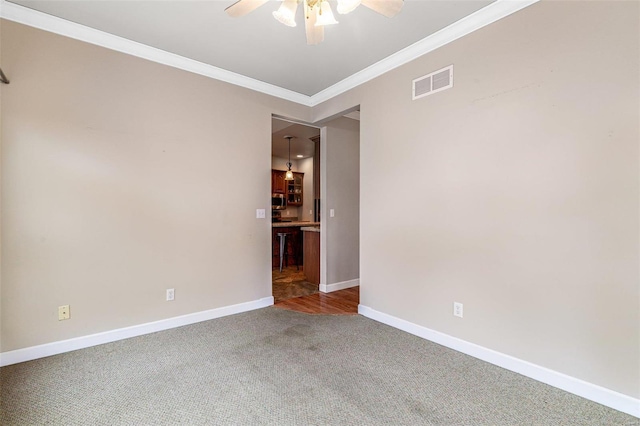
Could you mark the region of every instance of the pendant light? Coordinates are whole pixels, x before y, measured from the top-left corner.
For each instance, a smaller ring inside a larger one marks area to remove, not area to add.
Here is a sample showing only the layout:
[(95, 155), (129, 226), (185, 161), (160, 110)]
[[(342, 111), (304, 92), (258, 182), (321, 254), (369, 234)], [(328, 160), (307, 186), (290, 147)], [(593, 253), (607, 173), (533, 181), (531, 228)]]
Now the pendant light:
[(294, 180), (293, 173), (291, 169), (292, 164), (291, 161), (291, 140), (294, 136), (287, 136), (284, 136), (284, 139), (288, 139), (289, 160), (287, 164), (288, 169), (285, 174), (285, 181), (290, 181)]

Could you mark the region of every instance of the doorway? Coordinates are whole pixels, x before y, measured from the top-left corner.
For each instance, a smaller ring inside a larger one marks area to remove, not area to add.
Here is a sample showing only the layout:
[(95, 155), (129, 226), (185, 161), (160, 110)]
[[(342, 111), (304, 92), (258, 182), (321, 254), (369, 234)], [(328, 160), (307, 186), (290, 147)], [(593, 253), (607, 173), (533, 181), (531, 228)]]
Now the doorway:
[[(360, 135), (359, 106), (321, 122), (322, 128), (274, 117), (272, 121), (272, 172), (298, 171), (309, 170), (309, 165), (313, 164), (311, 177), (304, 171), (305, 198), (314, 202), (293, 206), (274, 214), (272, 226), (272, 284), (275, 306), (307, 313), (342, 314), (356, 314), (359, 301), (359, 247)], [(308, 127), (311, 134), (305, 138), (313, 142), (314, 153), (305, 170), (304, 162), (296, 164), (300, 147), (295, 144), (297, 138), (287, 138), (296, 135), (297, 126)], [(317, 279), (309, 278), (310, 264), (307, 257), (310, 252), (308, 243), (317, 237), (316, 255)], [(302, 227), (288, 227), (283, 248), (278, 230), (301, 221)], [(289, 261), (296, 258), (302, 246), (303, 252), (303, 262)], [(309, 227), (320, 225), (317, 233), (304, 232)], [(288, 189), (284, 191), (289, 201), (292, 195)], [(282, 186), (295, 189), (295, 183)], [(280, 272), (280, 260), (284, 264)], [(307, 192), (307, 187), (312, 187), (311, 192)]]
[(308, 228), (319, 227), (320, 186), (319, 161), (320, 128), (280, 118), (272, 117), (272, 150), (271, 163), (272, 183), (271, 188), (272, 198), (272, 293), (276, 304), (285, 300), (314, 294), (319, 292), (319, 275), (309, 274), (316, 264), (319, 272), (319, 252), (315, 262), (304, 250), (305, 236)]

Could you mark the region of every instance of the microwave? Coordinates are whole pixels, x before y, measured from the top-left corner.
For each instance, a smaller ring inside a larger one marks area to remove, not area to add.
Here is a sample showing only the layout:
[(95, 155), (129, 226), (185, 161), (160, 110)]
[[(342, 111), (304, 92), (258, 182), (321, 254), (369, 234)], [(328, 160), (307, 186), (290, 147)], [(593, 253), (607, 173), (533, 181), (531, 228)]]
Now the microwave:
[(286, 198), (284, 194), (272, 194), (272, 210), (285, 210), (287, 207), (287, 202)]

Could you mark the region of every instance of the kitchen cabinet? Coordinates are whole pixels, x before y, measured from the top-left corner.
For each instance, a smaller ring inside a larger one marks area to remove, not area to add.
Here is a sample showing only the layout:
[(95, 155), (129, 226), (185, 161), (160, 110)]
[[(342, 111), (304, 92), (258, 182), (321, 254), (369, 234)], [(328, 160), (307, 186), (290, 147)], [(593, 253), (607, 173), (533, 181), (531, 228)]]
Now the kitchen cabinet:
[(285, 194), (286, 189), (285, 180), (285, 172), (277, 170), (272, 170), (272, 193)]
[(305, 277), (310, 282), (314, 284), (320, 284), (320, 233), (318, 228), (302, 228), (303, 232), (303, 261)]
[(286, 185), (287, 203), (288, 206), (302, 206), (303, 202), (303, 184), (304, 174), (302, 173), (293, 172), (294, 179), (291, 181), (285, 181)]
[(285, 171), (276, 170), (272, 170), (272, 193), (277, 194), (285, 194), (288, 206), (302, 206), (303, 202), (303, 188), (304, 173), (293, 172), (294, 179), (290, 181), (285, 181)]

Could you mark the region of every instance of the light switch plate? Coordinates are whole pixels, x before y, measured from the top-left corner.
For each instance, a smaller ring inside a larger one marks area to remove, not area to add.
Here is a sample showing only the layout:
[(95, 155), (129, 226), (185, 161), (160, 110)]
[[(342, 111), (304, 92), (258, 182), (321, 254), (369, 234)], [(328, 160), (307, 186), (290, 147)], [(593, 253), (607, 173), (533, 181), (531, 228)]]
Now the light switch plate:
[(330, 209), (330, 217), (334, 217), (335, 216), (335, 212), (334, 209)]
[(266, 217), (266, 210), (264, 209), (257, 209), (256, 212), (256, 218), (261, 219), (267, 218)]

